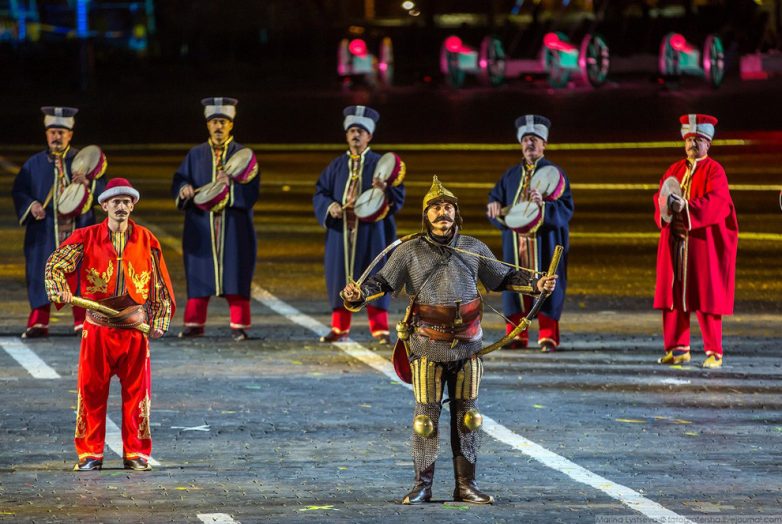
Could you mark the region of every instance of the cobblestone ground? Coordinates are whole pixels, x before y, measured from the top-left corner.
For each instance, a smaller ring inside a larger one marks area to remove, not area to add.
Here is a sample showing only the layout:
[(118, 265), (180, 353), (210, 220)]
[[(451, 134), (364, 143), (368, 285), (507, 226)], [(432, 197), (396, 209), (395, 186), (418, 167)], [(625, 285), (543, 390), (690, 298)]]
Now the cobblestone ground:
[[(397, 504), (412, 482), (409, 442), (412, 396), (406, 388), (331, 345), (315, 342), (315, 335), (255, 302), (253, 338), (245, 343), (231, 342), (226, 328), (213, 327), (207, 337), (191, 342), (169, 337), (153, 343), (153, 455), (162, 464), (147, 474), (122, 471), (120, 457), (108, 449), (104, 471), (78, 474), (69, 471), (75, 459), (71, 440), (74, 421), (77, 338), (63, 335), (26, 344), (62, 378), (37, 380), (5, 352), (0, 352), (0, 438), (0, 519), (12, 521), (196, 522), (208, 514), (225, 513), (236, 521), (335, 522), (406, 521), (469, 522), (582, 522), (604, 517), (643, 516), (605, 493), (577, 481), (492, 438), (486, 438), (478, 467), (480, 486), (497, 497), (497, 504), (487, 508), (450, 502), (453, 478), (447, 441), (443, 440), (434, 489), (436, 503), (414, 508)], [(659, 342), (650, 336), (626, 334), (598, 335), (575, 330), (567, 335), (562, 352), (546, 355), (531, 351), (499, 352), (488, 358), (480, 402), (483, 412), (512, 431), (693, 521), (718, 515), (778, 515), (782, 494), (777, 467), (782, 459), (782, 412), (779, 401), (782, 351), (775, 339), (747, 336), (728, 338), (726, 347), (736, 347), (722, 370), (706, 372), (694, 365), (671, 369), (654, 366)], [(387, 357), (389, 348), (373, 346), (359, 324), (354, 338), (378, 354)], [(114, 383), (108, 417), (120, 422), (118, 387)], [(315, 305), (303, 302), (292, 305), (324, 322)], [(218, 324), (228, 312), (218, 302), (212, 319)], [(0, 345), (19, 342), (19, 338), (2, 337)]]

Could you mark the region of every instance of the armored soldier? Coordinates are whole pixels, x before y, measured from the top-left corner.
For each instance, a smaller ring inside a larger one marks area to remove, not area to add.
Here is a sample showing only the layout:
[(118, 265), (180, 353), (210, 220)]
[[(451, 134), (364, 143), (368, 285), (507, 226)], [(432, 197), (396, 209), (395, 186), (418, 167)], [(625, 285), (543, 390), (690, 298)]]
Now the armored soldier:
[(439, 443), (438, 428), (444, 389), (447, 384), (451, 416), (451, 444), (456, 483), (454, 500), (482, 504), (493, 504), (493, 497), (480, 491), (474, 482), (482, 419), (476, 405), (483, 369), (482, 359), (478, 354), (482, 349), (482, 300), (477, 286), (479, 281), (489, 290), (507, 290), (528, 294), (551, 293), (555, 288), (557, 276), (543, 276), (529, 270), (513, 270), (497, 260), (481, 240), (458, 233), (462, 223), (457, 197), (435, 178), (423, 202), (423, 233), (399, 246), (382, 269), (361, 284), (351, 283), (343, 291), (345, 306), (353, 310), (390, 292), (397, 293), (404, 290), (410, 298), (408, 313), (398, 329), (410, 363), (415, 400), (412, 447), (416, 478), (414, 487), (402, 500), (402, 504), (417, 504), (429, 501)]

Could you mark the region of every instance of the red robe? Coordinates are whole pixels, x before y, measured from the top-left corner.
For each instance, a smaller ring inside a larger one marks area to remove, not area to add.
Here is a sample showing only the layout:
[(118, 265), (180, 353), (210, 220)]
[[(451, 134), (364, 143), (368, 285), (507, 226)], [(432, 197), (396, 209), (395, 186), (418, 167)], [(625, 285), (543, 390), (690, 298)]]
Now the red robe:
[[(733, 314), (736, 258), (738, 241), (738, 224), (735, 209), (730, 195), (727, 178), (723, 167), (708, 156), (698, 161), (690, 183), (689, 195), (682, 194), (688, 203), (681, 214), (686, 232), (685, 267), (683, 278), (682, 296), (674, 298), (674, 279), (672, 223), (662, 219), (658, 201), (659, 190), (654, 196), (655, 222), (661, 231), (657, 257), (657, 275), (654, 308), (671, 310), (675, 308), (687, 311), (698, 311), (718, 315)], [(680, 183), (687, 172), (687, 160), (683, 159), (670, 166), (659, 183), (673, 175)]]

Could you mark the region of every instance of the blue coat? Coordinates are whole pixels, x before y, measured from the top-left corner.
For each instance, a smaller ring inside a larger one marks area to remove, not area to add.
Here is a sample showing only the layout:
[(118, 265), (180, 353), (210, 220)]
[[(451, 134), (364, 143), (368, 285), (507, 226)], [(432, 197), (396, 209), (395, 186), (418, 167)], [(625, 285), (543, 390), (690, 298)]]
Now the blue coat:
[[(260, 186), (260, 173), (246, 184), (232, 182), (229, 201), (222, 212), (224, 223), (222, 257), (218, 257), (212, 242), (212, 221), (215, 214), (201, 210), (193, 204), (192, 199), (182, 202), (178, 197), (180, 188), (187, 183), (197, 189), (215, 180), (211, 145), (207, 142), (194, 147), (188, 153), (174, 175), (171, 191), (178, 207), (185, 212), (185, 216), (182, 243), (188, 297), (218, 296), (231, 294), (249, 297), (257, 256), (257, 243), (253, 220), (253, 207), (258, 199)], [(225, 161), (244, 146), (232, 140), (228, 145)]]
[[(315, 215), (318, 221), (326, 229), (325, 242), (325, 273), (327, 290), (331, 308), (335, 309), (343, 305), (339, 292), (346, 286), (345, 254), (343, 242), (343, 219), (333, 219), (328, 212), (328, 207), (334, 202), (344, 204), (344, 196), (349, 178), (349, 154), (343, 154), (332, 161), (322, 172), (317, 182), (313, 202)], [(359, 221), (358, 225), (353, 279), (358, 279), (376, 256), (389, 244), (396, 240), (396, 225), (394, 215), (403, 207), (405, 195), (404, 184), (394, 187), (389, 186), (386, 191), (389, 202), (389, 211), (385, 218), (376, 222), (368, 223)], [(381, 155), (367, 149), (364, 154), (363, 169), (361, 175), (361, 192), (371, 189), (375, 167)], [(373, 306), (382, 309), (387, 309), (390, 301), (389, 295), (373, 302)], [(376, 269), (383, 267), (381, 262)]]
[[(537, 169), (547, 166), (555, 166), (565, 178), (565, 187), (561, 196), (553, 201), (545, 201), (544, 220), (536, 233), (539, 255), (537, 264), (540, 271), (547, 271), (556, 245), (563, 245), (564, 251), (557, 272), (559, 276), (554, 293), (544, 303), (540, 311), (558, 321), (562, 313), (567, 285), (567, 260), (569, 249), (569, 223), (574, 213), (574, 205), (569, 180), (562, 169), (543, 157), (537, 164)], [(523, 165), (519, 164), (508, 169), (489, 194), (489, 202), (498, 201), (503, 207), (511, 205), (522, 181)], [(503, 247), (503, 259), (507, 262), (518, 264), (518, 254), (515, 249), (516, 244), (515, 239), (516, 233), (495, 219), (490, 222), (502, 231)], [(505, 292), (503, 296), (503, 310), (506, 317), (523, 311), (518, 293)]]
[[(43, 204), (55, 181), (53, 157), (46, 151), (42, 151), (29, 158), (24, 164), (15, 178), (12, 190), (12, 195), (19, 224), (26, 227), (24, 246), (24, 253), (26, 261), (26, 280), (30, 305), (33, 309), (49, 304), (44, 285), (44, 269), (48, 258), (58, 245), (55, 207), (56, 199), (52, 197), (46, 208), (46, 217), (42, 220), (36, 220), (29, 211), (34, 200)], [(95, 224), (95, 215), (91, 206), (88, 211), (75, 219), (75, 229)], [(91, 182), (90, 190), (95, 201), (106, 185), (105, 176)], [(79, 149), (71, 148), (66, 152), (64, 163), (66, 177), (70, 180), (71, 164)]]

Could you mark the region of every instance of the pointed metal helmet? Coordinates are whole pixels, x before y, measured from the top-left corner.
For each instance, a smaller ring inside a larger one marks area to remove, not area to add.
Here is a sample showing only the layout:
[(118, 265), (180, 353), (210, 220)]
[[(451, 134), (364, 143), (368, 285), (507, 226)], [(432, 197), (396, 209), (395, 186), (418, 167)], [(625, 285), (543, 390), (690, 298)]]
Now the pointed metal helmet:
[(423, 199), (422, 214), (422, 231), (428, 231), (429, 225), (426, 214), (427, 209), (432, 203), (443, 200), (453, 204), (455, 208), (455, 216), (454, 225), (461, 229), (463, 222), (459, 209), (458, 199), (453, 193), (443, 186), (436, 175), (433, 175), (433, 184)]
[(446, 200), (458, 206), (458, 198), (441, 183), (436, 175), (434, 175), (432, 185), (431, 187), (424, 197), (423, 202), (422, 210), (425, 211), (431, 202), (438, 200)]

